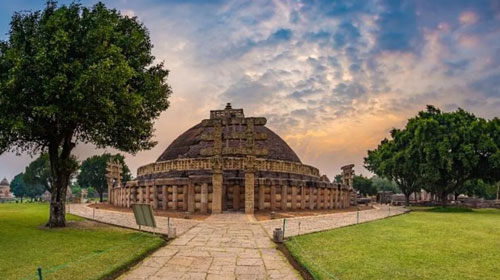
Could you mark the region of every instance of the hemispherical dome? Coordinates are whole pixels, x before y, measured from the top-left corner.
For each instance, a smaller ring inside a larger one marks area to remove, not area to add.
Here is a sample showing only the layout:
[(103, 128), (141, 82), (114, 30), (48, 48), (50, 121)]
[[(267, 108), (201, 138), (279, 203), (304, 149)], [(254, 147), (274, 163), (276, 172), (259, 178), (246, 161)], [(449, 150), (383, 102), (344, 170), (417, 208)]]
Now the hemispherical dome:
[(0, 185), (4, 186), (4, 185), (8, 186), (9, 184), (8, 180), (5, 178), (0, 182)]
[[(213, 128), (204, 126), (200, 123), (199, 123), (182, 134), (173, 141), (157, 160), (157, 162), (185, 158), (194, 158), (205, 157), (199, 152), (203, 149), (212, 147), (213, 143), (202, 140), (202, 135), (209, 134), (213, 131)], [(266, 156), (259, 156), (262, 158), (295, 162), (299, 163), (301, 162), (299, 158), (283, 139), (265, 126), (255, 126), (255, 133), (263, 133), (267, 135), (267, 139), (255, 143), (257, 148), (263, 148), (267, 149), (268, 153)], [(223, 145), (231, 147), (236, 147), (239, 145), (245, 145), (244, 140), (230, 140), (223, 143)], [(229, 132), (228, 131), (242, 129), (237, 127), (225, 127), (223, 131)]]

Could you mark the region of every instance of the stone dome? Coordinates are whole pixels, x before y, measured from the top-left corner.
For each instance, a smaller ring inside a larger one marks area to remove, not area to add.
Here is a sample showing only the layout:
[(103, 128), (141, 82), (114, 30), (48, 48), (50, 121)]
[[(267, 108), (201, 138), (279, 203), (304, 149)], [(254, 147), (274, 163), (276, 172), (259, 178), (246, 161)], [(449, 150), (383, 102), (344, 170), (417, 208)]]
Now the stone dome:
[[(177, 159), (196, 158), (205, 157), (200, 153), (202, 149), (212, 147), (213, 143), (202, 141), (202, 135), (206, 135), (212, 133), (212, 127), (203, 126), (201, 122), (186, 131), (176, 138), (166, 149), (157, 160), (158, 162)], [(255, 126), (255, 132), (262, 133), (267, 135), (267, 139), (257, 142), (255, 147), (267, 149), (268, 155), (258, 157), (262, 158), (302, 163), (296, 154), (281, 137), (265, 126)], [(232, 140), (222, 144), (232, 147), (240, 146), (240, 141), (236, 140)], [(238, 130), (238, 128), (226, 127), (224, 131)]]
[(7, 179), (5, 178), (0, 182), (0, 186), (9, 186), (9, 183)]

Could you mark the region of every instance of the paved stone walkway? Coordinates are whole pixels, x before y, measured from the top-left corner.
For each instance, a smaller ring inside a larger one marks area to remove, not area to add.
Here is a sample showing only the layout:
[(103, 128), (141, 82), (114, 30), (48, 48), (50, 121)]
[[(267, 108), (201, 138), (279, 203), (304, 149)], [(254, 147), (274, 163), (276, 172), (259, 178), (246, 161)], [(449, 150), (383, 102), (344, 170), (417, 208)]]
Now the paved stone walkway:
[(156, 252), (119, 279), (216, 279), (301, 279), (301, 278), (266, 234), (261, 225), (253, 220), (253, 216), (248, 216), (242, 213), (226, 213), (212, 215), (204, 221), (177, 238), (167, 245)]
[[(308, 216), (292, 218), (287, 218), (285, 228), (285, 237), (289, 237), (304, 234), (322, 231), (341, 227), (375, 220), (402, 214), (410, 211), (402, 207), (398, 207), (383, 205), (381, 205), (376, 208), (369, 210), (359, 211), (359, 220), (357, 212), (349, 212), (337, 213), (314, 216)], [(271, 237), (274, 229), (283, 227), (283, 219), (276, 219), (274, 220), (260, 222)]]
[[(170, 223), (177, 228), (178, 237), (134, 267), (127, 273), (121, 276), (120, 280), (151, 279), (157, 280), (164, 279), (301, 279), (300, 275), (293, 268), (271, 240), (273, 229), (283, 225), (283, 219), (257, 222), (253, 216), (240, 213), (211, 214), (205, 221), (199, 221), (171, 218)], [(287, 219), (285, 233), (287, 237), (308, 233), (326, 230), (401, 214), (409, 211), (401, 207), (378, 206), (378, 209), (359, 211), (359, 218), (357, 212), (350, 212), (293, 218)], [(69, 206), (70, 213), (108, 223), (133, 228), (137, 228), (133, 214), (106, 210), (94, 210), (82, 204), (73, 204)], [(156, 217), (158, 227), (155, 232), (167, 233), (167, 217)], [(152, 231), (149, 227), (144, 229)]]

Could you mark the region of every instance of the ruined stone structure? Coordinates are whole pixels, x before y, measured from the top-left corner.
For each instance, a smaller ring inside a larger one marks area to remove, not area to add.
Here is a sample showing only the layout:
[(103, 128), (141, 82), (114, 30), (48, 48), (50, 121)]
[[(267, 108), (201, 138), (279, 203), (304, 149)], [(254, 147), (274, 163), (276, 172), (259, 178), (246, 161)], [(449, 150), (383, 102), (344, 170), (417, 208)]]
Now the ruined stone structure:
[(352, 175), (353, 164), (343, 167), (344, 180), (342, 184), (331, 183), (325, 175), (321, 176), (317, 168), (303, 164), (293, 150), (277, 135), (265, 126), (267, 119), (260, 117), (245, 117), (243, 109), (233, 109), (229, 103), (225, 109), (210, 111), (210, 118), (204, 120), (179, 136), (163, 153), (156, 162), (140, 167), (137, 172), (137, 179), (121, 185), (117, 171), (122, 169), (118, 166), (108, 166), (109, 201), (115, 206), (128, 207), (134, 203), (150, 203), (154, 209), (158, 209), (207, 213), (219, 213), (225, 210), (243, 210), (247, 213), (252, 213), (256, 210), (270, 210), (274, 211), (300, 209), (328, 209), (349, 207), (353, 192)]
[(10, 185), (7, 179), (5, 177), (0, 183), (0, 198), (13, 198), (13, 195), (10, 190)]

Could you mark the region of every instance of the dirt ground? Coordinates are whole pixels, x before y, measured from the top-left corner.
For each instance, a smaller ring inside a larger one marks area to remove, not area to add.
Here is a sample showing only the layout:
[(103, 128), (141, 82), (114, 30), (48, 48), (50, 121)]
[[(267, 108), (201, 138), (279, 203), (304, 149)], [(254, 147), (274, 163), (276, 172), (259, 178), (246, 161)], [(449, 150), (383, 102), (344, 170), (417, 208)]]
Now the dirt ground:
[[(362, 205), (358, 206), (352, 206), (348, 208), (344, 209), (332, 209), (302, 210), (292, 210), (283, 212), (279, 211), (275, 211), (274, 218), (276, 219), (285, 218), (289, 218), (305, 216), (313, 216), (327, 214), (346, 212), (354, 212), (360, 210), (368, 210), (374, 208), (371, 206), (367, 206)], [(184, 212), (173, 211), (155, 210), (154, 213), (157, 216), (176, 218), (190, 219), (199, 220), (205, 220), (211, 214), (203, 214), (197, 213), (188, 215)], [(90, 207), (100, 209), (109, 210), (128, 213), (133, 213), (131, 208), (118, 207), (104, 203), (95, 203), (88, 206)], [(265, 221), (271, 219), (271, 211), (268, 210), (264, 211), (256, 211), (254, 215), (257, 221)]]
[[(154, 210), (154, 215), (157, 216), (176, 218), (190, 219), (197, 220), (204, 220), (211, 214), (202, 214), (198, 213), (186, 215), (186, 213), (184, 212), (170, 211), (158, 210)], [(100, 209), (109, 210), (128, 213), (133, 213), (132, 208), (118, 207), (105, 203), (93, 203), (95, 204), (90, 204), (89, 207)]]

